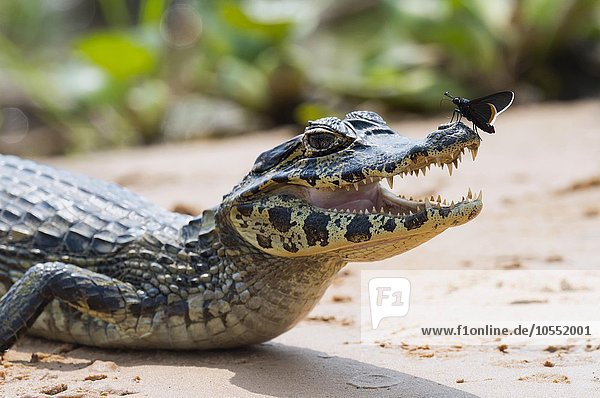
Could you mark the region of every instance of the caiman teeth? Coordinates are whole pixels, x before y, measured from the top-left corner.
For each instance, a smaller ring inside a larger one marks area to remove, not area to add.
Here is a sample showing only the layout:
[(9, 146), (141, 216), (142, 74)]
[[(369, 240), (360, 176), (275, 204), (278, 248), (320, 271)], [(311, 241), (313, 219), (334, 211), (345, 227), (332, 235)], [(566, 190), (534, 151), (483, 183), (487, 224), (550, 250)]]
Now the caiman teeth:
[(432, 207), (431, 203), (428, 198), (425, 198), (425, 209), (430, 209)]
[(388, 184), (390, 188), (390, 189), (394, 189), (393, 188), (394, 181), (393, 176), (391, 176), (386, 178)]
[(469, 150), (471, 154), (472, 160), (474, 161), (477, 155), (478, 149), (479, 148), (469, 148)]
[[(360, 181), (342, 184), (340, 180), (335, 186), (326, 187), (333, 192), (344, 189), (348, 192), (372, 192), (372, 185), (378, 183), (383, 180), (387, 181), (390, 191), (394, 190), (394, 178), (398, 177), (403, 178), (407, 175), (411, 175), (419, 177), (420, 172), (426, 177), (427, 172), (431, 170), (432, 165), (436, 165), (443, 170), (447, 165), (449, 175), (451, 176), (462, 160), (462, 156), (467, 150), (471, 153), (471, 157), (474, 161), (478, 152), (478, 147), (464, 147), (451, 154), (454, 156), (444, 155), (434, 158), (427, 159), (426, 163), (419, 159), (415, 160), (409, 167), (414, 167), (413, 169), (400, 171), (393, 175), (373, 176), (367, 176)], [(453, 200), (448, 206), (447, 200), (439, 195), (435, 199), (433, 196), (424, 200), (415, 200), (412, 196), (408, 199), (403, 195), (398, 195), (402, 203), (394, 205), (392, 202), (392, 206), (396, 208), (390, 211), (386, 206), (382, 207), (378, 214), (386, 214), (398, 211), (398, 216), (413, 214), (420, 211), (434, 207), (440, 209), (443, 207), (448, 207), (452, 208), (456, 206)], [(466, 197), (463, 197), (461, 203), (477, 199), (481, 201), (482, 195), (481, 191), (476, 198), (470, 187)], [(373, 208), (363, 208), (364, 214), (378, 213), (377, 208), (380, 204), (374, 203)], [(354, 211), (348, 209), (347, 212), (357, 213), (358, 209)], [(387, 191), (382, 185), (378, 185), (383, 191)], [(345, 210), (341, 209), (336, 211), (342, 212)], [(389, 192), (395, 196), (394, 192)]]

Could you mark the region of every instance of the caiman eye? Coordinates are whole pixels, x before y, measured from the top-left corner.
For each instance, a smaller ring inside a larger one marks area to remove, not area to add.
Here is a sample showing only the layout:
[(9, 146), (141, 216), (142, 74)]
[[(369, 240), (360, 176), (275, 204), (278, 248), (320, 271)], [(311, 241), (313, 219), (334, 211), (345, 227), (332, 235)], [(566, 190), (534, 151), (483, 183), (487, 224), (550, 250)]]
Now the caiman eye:
[(328, 132), (315, 132), (307, 134), (307, 138), (306, 140), (309, 146), (313, 149), (317, 151), (321, 151), (326, 150), (333, 146), (337, 138), (332, 134)]
[(327, 155), (347, 147), (354, 141), (353, 137), (344, 134), (337, 131), (332, 131), (322, 128), (313, 128), (304, 132), (303, 139), (307, 157), (317, 157)]

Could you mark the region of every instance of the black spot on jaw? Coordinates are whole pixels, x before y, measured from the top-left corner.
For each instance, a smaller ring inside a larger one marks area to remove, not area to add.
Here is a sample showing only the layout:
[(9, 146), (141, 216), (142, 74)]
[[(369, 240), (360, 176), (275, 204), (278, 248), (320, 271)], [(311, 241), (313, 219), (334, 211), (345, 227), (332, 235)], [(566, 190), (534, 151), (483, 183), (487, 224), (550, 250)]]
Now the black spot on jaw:
[(303, 229), (305, 233), (307, 238), (307, 242), (309, 246), (314, 246), (318, 244), (322, 246), (326, 246), (329, 242), (329, 233), (327, 227), (330, 220), (330, 216), (326, 214), (322, 213), (312, 213), (305, 219)]
[(451, 212), (451, 211), (450, 207), (442, 207), (439, 211), (438, 209), (439, 214), (443, 217), (446, 218)]
[(247, 217), (251, 216), (253, 210), (253, 206), (249, 204), (242, 204), (238, 206), (237, 207), (238, 211), (244, 216)]
[(291, 227), (291, 209), (284, 208), (280, 207), (276, 207), (268, 210), (269, 218), (270, 221), (275, 228), (276, 229), (281, 232), (287, 232)]
[(368, 216), (362, 215), (356, 215), (349, 224), (346, 232), (345, 237), (348, 241), (356, 243), (367, 241), (372, 237), (371, 229), (372, 225), (369, 220)]
[(385, 231), (392, 232), (395, 230), (396, 224), (394, 220), (390, 218), (383, 226), (383, 228)]
[(420, 213), (409, 216), (404, 220), (404, 227), (408, 230), (410, 230), (418, 228), (422, 226), (428, 219), (427, 212), (420, 212)]
[(287, 242), (286, 241), (283, 245), (284, 249), (289, 252), (295, 253), (299, 250), (295, 244), (291, 244)]
[(344, 181), (353, 183), (361, 181), (365, 179), (365, 176), (362, 169), (353, 169), (351, 170), (343, 170), (342, 173), (341, 177)]
[(396, 168), (396, 164), (394, 163), (388, 163), (390, 164), (386, 164), (384, 168), (387, 173), (392, 173), (394, 172)]
[(479, 212), (478, 210), (474, 209), (469, 213), (468, 219), (471, 220), (477, 216)]
[(258, 235), (257, 236), (257, 243), (263, 248), (272, 248), (272, 240), (270, 236)]

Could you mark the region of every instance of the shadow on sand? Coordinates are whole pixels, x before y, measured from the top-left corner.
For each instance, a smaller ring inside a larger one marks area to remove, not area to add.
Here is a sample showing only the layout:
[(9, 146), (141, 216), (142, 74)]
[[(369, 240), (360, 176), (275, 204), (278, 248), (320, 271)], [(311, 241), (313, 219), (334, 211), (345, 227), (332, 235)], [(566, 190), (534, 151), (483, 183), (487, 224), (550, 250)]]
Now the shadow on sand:
[[(228, 382), (251, 393), (280, 397), (300, 396), (359, 397), (369, 396), (388, 397), (477, 397), (471, 394), (422, 378), (347, 358), (331, 356), (309, 349), (274, 343), (268, 343), (241, 349), (218, 351), (193, 351), (183, 352), (154, 350), (146, 351), (105, 350), (86, 347), (79, 347), (61, 355), (90, 363), (96, 360), (111, 361), (122, 367), (147, 366), (155, 365), (163, 367), (186, 368), (185, 375), (193, 374), (193, 380), (186, 380), (186, 384), (201, 392), (208, 385), (215, 389), (214, 370), (225, 370), (233, 373)], [(53, 351), (48, 346), (54, 344), (31, 338), (27, 338), (20, 346), (22, 351), (39, 350)], [(73, 371), (83, 368), (81, 363), (69, 365), (61, 364), (59, 368), (51, 362), (27, 363), (33, 367), (66, 371)], [(228, 395), (229, 387), (224, 384), (221, 394)], [(213, 371), (203, 372), (205, 368)]]

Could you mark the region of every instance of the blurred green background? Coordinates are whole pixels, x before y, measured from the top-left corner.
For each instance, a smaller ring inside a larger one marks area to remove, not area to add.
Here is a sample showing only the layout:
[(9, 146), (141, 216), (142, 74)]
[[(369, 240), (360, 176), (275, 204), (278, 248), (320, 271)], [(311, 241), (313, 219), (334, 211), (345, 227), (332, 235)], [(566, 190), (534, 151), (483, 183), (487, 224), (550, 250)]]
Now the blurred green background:
[(159, 0), (1, 0), (0, 13), (0, 152), (46, 155), (195, 138), (200, 136), (236, 134), (285, 125), (304, 125), (305, 121), (327, 115), (341, 115), (353, 109), (371, 109), (392, 118), (443, 112), (451, 114), (450, 104), (439, 105), (444, 91), (471, 98), (507, 88), (516, 91), (518, 101), (566, 100), (600, 96), (600, 0), (516, 0), (508, 1), (462, 0), (250, 0), (246, 1), (220, 0), (175, 1)]

